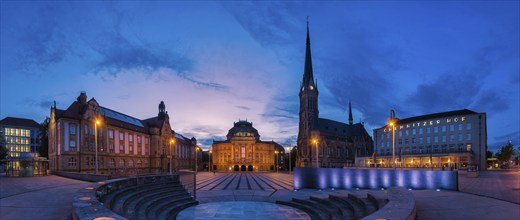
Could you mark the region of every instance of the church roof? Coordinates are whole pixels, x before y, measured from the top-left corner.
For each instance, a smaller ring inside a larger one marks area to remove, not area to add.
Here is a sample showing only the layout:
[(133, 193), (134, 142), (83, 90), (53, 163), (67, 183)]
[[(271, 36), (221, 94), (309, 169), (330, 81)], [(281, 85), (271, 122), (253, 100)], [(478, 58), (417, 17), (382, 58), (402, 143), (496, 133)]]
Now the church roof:
[(330, 134), (338, 136), (347, 136), (351, 137), (356, 136), (369, 136), (366, 130), (363, 125), (364, 124), (359, 123), (348, 125), (348, 124), (328, 119), (320, 118), (319, 119), (319, 129), (320, 133)]
[(305, 63), (304, 68), (304, 72), (302, 86), (306, 86), (306, 87), (311, 85), (315, 86), (314, 83), (313, 71), (312, 64), (311, 51), (310, 46), (310, 42), (309, 31), (308, 20), (307, 23), (307, 29), (306, 46)]

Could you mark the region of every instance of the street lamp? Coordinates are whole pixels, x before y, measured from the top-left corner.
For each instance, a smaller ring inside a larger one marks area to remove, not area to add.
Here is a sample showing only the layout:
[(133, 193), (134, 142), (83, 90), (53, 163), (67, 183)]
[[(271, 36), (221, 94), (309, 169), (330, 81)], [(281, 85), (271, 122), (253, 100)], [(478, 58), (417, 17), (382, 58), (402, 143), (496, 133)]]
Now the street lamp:
[(395, 129), (396, 125), (395, 114), (394, 110), (391, 110), (390, 118), (389, 123), (389, 124), (392, 128), (392, 153), (393, 169), (396, 169), (395, 151)]
[(195, 175), (197, 172), (197, 151), (199, 150), (197, 145), (195, 145)]
[(175, 142), (175, 141), (172, 137), (172, 140), (171, 138), (169, 143), (170, 151), (170, 161), (169, 166), (170, 176), (172, 173), (172, 160), (173, 156), (172, 151), (172, 144), (176, 143)]
[(291, 174), (291, 152), (292, 148), (293, 147), (289, 146), (285, 149), (287, 149), (289, 153), (289, 165), (288, 163), (289, 170), (289, 174)]
[(211, 161), (211, 156), (212, 150), (209, 150), (209, 169), (208, 169), (210, 173), (212, 168)]
[(100, 125), (100, 121), (97, 119), (95, 120), (94, 129), (95, 127), (94, 131), (95, 135), (94, 133), (95, 139), (95, 173), (97, 176), (98, 172), (98, 152), (97, 135), (97, 125)]
[(275, 150), (275, 155), (276, 161), (275, 159), (276, 168), (276, 172), (278, 172), (278, 153), (280, 152), (276, 151)]
[(313, 139), (313, 142), (316, 146), (316, 167), (319, 168), (319, 156), (318, 145), (318, 141), (317, 139)]

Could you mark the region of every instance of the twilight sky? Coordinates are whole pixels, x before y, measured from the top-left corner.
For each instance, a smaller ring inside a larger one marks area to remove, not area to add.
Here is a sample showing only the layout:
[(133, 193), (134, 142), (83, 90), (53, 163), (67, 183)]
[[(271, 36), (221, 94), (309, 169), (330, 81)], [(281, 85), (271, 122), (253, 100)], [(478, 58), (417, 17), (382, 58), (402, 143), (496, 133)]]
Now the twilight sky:
[(347, 122), (348, 100), (352, 101), (355, 122), (363, 121), (368, 131), (384, 125), (388, 119), (390, 109), (395, 109), (397, 117), (402, 118), (467, 108), (474, 111), (487, 113), (488, 143), (491, 150), (495, 150), (511, 139), (516, 147), (520, 142), (520, 8), (519, 1), (501, 1), (415, 2), (409, 1), (331, 2), (167, 2), (104, 2), (100, 1), (54, 2), (25, 2), (1, 1), (0, 53), (0, 119), (8, 116), (30, 118), (40, 123), (49, 115), (51, 103), (56, 100), (58, 108), (66, 109), (83, 90), (89, 98), (94, 97), (103, 106), (142, 119), (157, 116), (159, 101), (164, 100), (174, 130), (188, 137), (195, 136), (205, 148), (210, 147), (213, 139), (223, 139), (235, 121), (247, 119), (259, 130), (262, 140), (274, 140), (284, 145), (295, 144), (298, 122), (298, 90), (303, 73), (305, 46), (306, 16), (309, 16), (314, 75), (318, 79), (320, 117)]

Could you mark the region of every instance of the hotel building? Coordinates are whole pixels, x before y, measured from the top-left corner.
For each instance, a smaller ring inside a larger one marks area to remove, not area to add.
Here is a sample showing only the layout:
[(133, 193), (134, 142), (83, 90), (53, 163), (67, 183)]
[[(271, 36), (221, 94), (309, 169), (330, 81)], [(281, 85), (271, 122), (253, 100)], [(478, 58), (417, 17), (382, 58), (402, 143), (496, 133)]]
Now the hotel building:
[(63, 110), (56, 108), (56, 103), (51, 109), (48, 132), (49, 138), (49, 158), (51, 171), (65, 171), (87, 173), (95, 173), (96, 149), (97, 147), (98, 174), (120, 175), (156, 172), (168, 172), (170, 168), (170, 161), (172, 170), (193, 169), (194, 165), (196, 138), (189, 139), (173, 131), (170, 125), (164, 102), (159, 103), (159, 114), (155, 117), (141, 120), (102, 106), (92, 97), (88, 102), (86, 93), (82, 92), (78, 98), (67, 108)]
[(274, 141), (261, 141), (259, 133), (253, 126), (253, 122), (242, 121), (234, 122), (234, 126), (229, 131), (227, 135), (227, 140), (223, 141), (214, 141), (212, 148), (212, 162), (213, 168), (217, 171), (274, 171), (276, 165), (280, 166), (283, 162), (284, 148)]
[(486, 113), (479, 113), (466, 109), (461, 110), (444, 112), (396, 120), (393, 126), (389, 124), (383, 127), (374, 130), (374, 140), (375, 154), (371, 157), (358, 158), (357, 162), (357, 166), (375, 167), (392, 167), (392, 141), (395, 141), (395, 152), (396, 166), (399, 168), (428, 168), (443, 169), (463, 169), (470, 165), (477, 165), (481, 171), (486, 169), (487, 134), (486, 117)]

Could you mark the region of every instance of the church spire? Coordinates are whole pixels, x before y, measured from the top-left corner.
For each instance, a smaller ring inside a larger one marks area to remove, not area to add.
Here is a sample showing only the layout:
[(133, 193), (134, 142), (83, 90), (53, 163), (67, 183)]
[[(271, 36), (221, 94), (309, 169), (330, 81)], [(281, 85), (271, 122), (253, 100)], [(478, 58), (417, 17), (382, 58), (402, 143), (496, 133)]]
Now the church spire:
[(352, 125), (353, 124), (353, 120), (352, 111), (351, 103), (349, 100), (349, 125)]
[(315, 86), (314, 83), (313, 71), (312, 66), (311, 52), (310, 45), (309, 28), (308, 15), (307, 18), (307, 26), (306, 45), (305, 64), (304, 68), (303, 85), (304, 87)]

